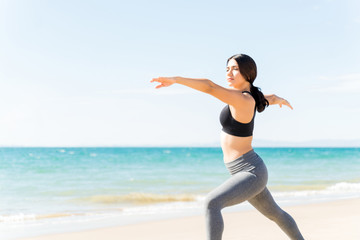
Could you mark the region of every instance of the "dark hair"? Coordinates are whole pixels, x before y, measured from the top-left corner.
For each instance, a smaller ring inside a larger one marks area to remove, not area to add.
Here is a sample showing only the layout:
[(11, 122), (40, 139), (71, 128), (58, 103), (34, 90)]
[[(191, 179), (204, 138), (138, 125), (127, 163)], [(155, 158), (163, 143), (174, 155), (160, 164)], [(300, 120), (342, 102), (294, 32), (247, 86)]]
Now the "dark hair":
[(260, 112), (264, 111), (265, 107), (269, 106), (269, 103), (264, 96), (260, 88), (254, 86), (253, 83), (257, 75), (257, 69), (255, 61), (249, 56), (244, 54), (237, 54), (232, 56), (227, 60), (227, 64), (231, 59), (234, 59), (237, 63), (241, 74), (245, 79), (247, 81), (250, 83), (250, 91), (256, 102), (256, 108), (258, 112)]

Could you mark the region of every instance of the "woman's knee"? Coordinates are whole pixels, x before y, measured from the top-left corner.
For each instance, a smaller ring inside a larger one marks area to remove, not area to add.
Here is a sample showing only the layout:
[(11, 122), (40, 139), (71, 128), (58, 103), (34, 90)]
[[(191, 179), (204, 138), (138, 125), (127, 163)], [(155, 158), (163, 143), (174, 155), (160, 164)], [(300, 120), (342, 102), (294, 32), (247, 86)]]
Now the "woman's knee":
[(221, 208), (221, 202), (217, 197), (210, 195), (208, 195), (205, 200), (205, 209), (207, 210), (212, 209), (216, 209), (221, 210), (222, 206)]
[(280, 208), (278, 208), (271, 211), (269, 212), (271, 213), (266, 216), (271, 220), (275, 222), (281, 222), (285, 220), (286, 221), (288, 217), (288, 214)]

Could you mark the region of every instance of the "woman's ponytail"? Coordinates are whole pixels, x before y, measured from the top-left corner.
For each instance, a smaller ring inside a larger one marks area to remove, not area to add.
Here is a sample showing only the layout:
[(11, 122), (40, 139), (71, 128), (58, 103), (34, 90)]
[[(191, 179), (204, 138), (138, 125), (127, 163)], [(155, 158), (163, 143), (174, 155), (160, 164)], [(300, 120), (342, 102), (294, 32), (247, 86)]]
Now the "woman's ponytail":
[(269, 106), (269, 102), (268, 101), (262, 93), (260, 88), (256, 87), (251, 84), (251, 86), (250, 91), (256, 102), (256, 108), (258, 112), (261, 112), (265, 110), (265, 107)]

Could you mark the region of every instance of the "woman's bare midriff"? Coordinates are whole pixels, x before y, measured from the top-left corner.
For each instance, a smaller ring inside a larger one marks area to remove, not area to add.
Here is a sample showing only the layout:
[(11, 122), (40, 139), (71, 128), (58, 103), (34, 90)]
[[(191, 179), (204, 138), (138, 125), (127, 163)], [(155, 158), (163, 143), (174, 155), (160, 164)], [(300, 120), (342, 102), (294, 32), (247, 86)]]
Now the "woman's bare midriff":
[(242, 155), (252, 150), (252, 136), (246, 137), (239, 137), (227, 134), (228, 133), (222, 132), (221, 133), (221, 145), (224, 157), (224, 161), (225, 163), (230, 162), (236, 159)]

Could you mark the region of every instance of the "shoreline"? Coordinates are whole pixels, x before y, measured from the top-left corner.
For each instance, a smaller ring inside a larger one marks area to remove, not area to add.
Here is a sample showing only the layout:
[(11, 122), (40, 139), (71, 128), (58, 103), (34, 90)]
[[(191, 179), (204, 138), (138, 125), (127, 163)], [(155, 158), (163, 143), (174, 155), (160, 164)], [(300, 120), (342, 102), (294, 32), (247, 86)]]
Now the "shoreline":
[[(293, 216), (299, 227), (305, 239), (329, 239), (343, 239), (345, 240), (360, 239), (360, 229), (358, 225), (360, 221), (360, 196), (357, 198), (345, 199), (323, 202), (299, 204), (290, 206), (280, 206), (286, 211)], [(155, 220), (119, 226), (99, 228), (89, 230), (46, 235), (18, 239), (25, 240), (58, 240), (63, 239), (72, 240), (99, 239), (103, 238), (108, 240), (123, 239), (139, 240), (144, 239), (168, 239), (179, 240), (206, 239), (204, 215), (196, 215), (194, 216), (180, 217), (161, 220)], [(254, 209), (234, 212), (225, 211), (224, 216), (225, 227), (223, 239), (249, 239), (256, 240), (264, 239), (275, 240), (288, 239), (278, 226), (263, 216)]]

